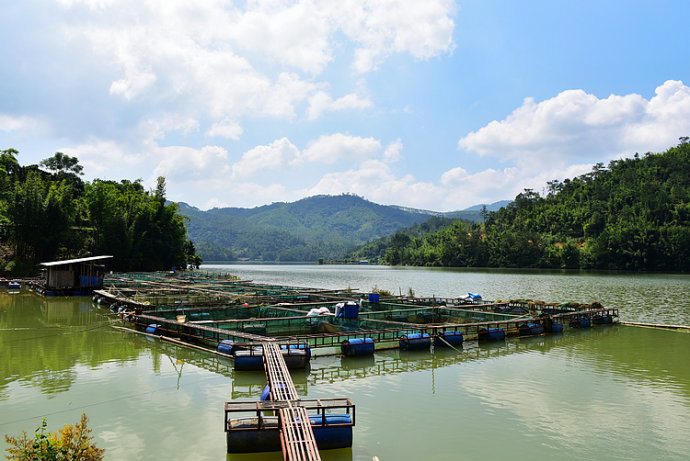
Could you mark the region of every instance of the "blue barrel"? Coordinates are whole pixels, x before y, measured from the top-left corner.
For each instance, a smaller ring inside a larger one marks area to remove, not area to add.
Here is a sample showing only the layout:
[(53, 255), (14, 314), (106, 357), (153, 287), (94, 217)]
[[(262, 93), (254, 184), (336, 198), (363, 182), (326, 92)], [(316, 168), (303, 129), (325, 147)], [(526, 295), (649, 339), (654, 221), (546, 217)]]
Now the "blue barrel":
[(402, 335), (399, 339), (399, 345), (402, 350), (413, 350), (428, 349), (431, 344), (431, 339), (428, 333), (417, 333), (416, 334)]
[(354, 303), (346, 303), (343, 307), (343, 317), (349, 319), (354, 319), (358, 318), (359, 306), (358, 304)]
[(234, 353), (235, 349), (234, 341), (230, 340), (223, 340), (218, 344), (217, 349), (218, 352), (226, 354), (231, 355)]
[(371, 303), (379, 303), (380, 296), (379, 293), (369, 293), (368, 297), (368, 301)]
[[(257, 417), (234, 419), (230, 421), (230, 429), (227, 433), (227, 453), (249, 453), (275, 451), (281, 451), (279, 424), (278, 417), (266, 416), (262, 419), (262, 429), (259, 429), (259, 422)], [(321, 415), (309, 415), (315, 440), (319, 450), (343, 448), (351, 447), (353, 439), (352, 434), (352, 421), (349, 414), (330, 414), (325, 416), (325, 422)]]
[(266, 385), (262, 392), (260, 399), (261, 401), (265, 401), (269, 400), (270, 392), (270, 386), (271, 385), (267, 384)]
[(434, 338), (434, 347), (446, 347), (450, 344), (452, 346), (462, 346), (464, 338), (462, 332), (454, 331), (450, 331), (446, 332), (441, 332), (436, 336)]
[(256, 371), (263, 370), (263, 350), (259, 348), (252, 350), (236, 350), (234, 354), (234, 369), (241, 371)]
[(555, 321), (554, 321), (551, 326), (549, 332), (554, 333), (562, 333), (564, 328), (562, 323)]
[(526, 323), (519, 326), (519, 332), (520, 336), (529, 336), (540, 335), (544, 333), (544, 326), (538, 323)]
[(343, 355), (347, 357), (364, 356), (369, 356), (373, 354), (375, 349), (375, 344), (372, 338), (358, 338), (356, 339), (352, 339), (344, 340), (341, 344), (341, 351)]
[(500, 341), (505, 339), (505, 331), (501, 328), (486, 328), (478, 330), (478, 341)]
[(308, 344), (294, 344), (289, 346), (283, 345), (280, 346), (282, 350), (288, 350), (287, 355), (296, 355), (295, 352), (301, 350), (303, 350), (306, 354), (307, 360), (310, 360), (311, 356), (311, 350)]
[(146, 329), (145, 332), (149, 334), (157, 334), (157, 329), (160, 328), (161, 325), (157, 324), (149, 324)]

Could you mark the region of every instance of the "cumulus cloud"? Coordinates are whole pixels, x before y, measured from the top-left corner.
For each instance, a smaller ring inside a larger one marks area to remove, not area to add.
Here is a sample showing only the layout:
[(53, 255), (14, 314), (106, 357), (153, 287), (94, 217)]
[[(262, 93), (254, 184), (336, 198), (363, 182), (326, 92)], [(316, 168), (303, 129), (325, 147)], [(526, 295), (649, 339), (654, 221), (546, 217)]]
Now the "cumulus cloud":
[(162, 176), (173, 179), (186, 180), (190, 178), (214, 178), (228, 174), (229, 169), (228, 162), (228, 153), (224, 148), (217, 146), (205, 146), (199, 149), (183, 146), (168, 146), (154, 148), (150, 154), (157, 159), (157, 165), (153, 171), (153, 177)]
[(240, 160), (232, 166), (232, 178), (239, 178), (252, 176), (258, 172), (281, 167), (295, 158), (299, 155), (299, 150), (286, 138), (282, 138), (271, 143), (265, 146), (257, 146), (245, 153)]
[(364, 109), (372, 106), (371, 100), (365, 97), (363, 98), (353, 93), (344, 96), (335, 100), (328, 94), (323, 91), (319, 91), (309, 98), (308, 119), (313, 120), (321, 116), (324, 112), (331, 111), (339, 111), (355, 109)]
[(378, 203), (389, 204), (403, 204), (414, 207), (424, 207), (437, 201), (443, 194), (443, 190), (435, 184), (415, 181), (411, 175), (397, 177), (387, 164), (379, 160), (367, 160), (358, 167), (344, 171), (328, 173), (322, 176), (316, 185), (304, 191), (302, 195), (311, 195), (326, 194), (335, 195), (349, 192), (364, 196), (368, 199)]
[(380, 61), (395, 53), (407, 53), (418, 59), (427, 59), (445, 52), (451, 52), (454, 48), (452, 37), (454, 22), (451, 16), (454, 14), (454, 2), (447, 0), (430, 0), (422, 2), (412, 2), (405, 0), (372, 0), (366, 1), (348, 0), (334, 3), (334, 8), (342, 30), (349, 38), (360, 44), (354, 54), (353, 68), (360, 73), (368, 72), (376, 68)]
[(38, 121), (30, 117), (24, 116), (15, 117), (8, 115), (0, 114), (0, 131), (9, 132), (18, 131), (36, 127), (39, 124)]
[(402, 156), (401, 152), (403, 148), (403, 143), (399, 137), (397, 140), (389, 144), (386, 148), (383, 155), (383, 159), (388, 162), (397, 162)]
[(89, 142), (77, 145), (76, 147), (63, 147), (58, 150), (73, 157), (77, 157), (84, 168), (85, 173), (93, 177), (100, 177), (105, 179), (116, 178), (121, 179), (130, 177), (131, 169), (142, 164), (146, 160), (146, 156), (140, 154), (132, 149), (111, 140), (94, 139)]
[(215, 136), (222, 137), (234, 140), (238, 140), (243, 131), (242, 127), (236, 121), (226, 118), (213, 124), (209, 130), (205, 133), (209, 136)]
[(529, 97), (503, 121), (494, 121), (459, 140), (458, 146), (469, 151), (513, 161), (521, 165), (534, 165), (535, 161), (564, 161), (571, 158), (591, 161), (637, 151), (660, 151), (675, 143), (679, 137), (690, 133), (690, 89), (681, 82), (669, 80), (656, 89), (656, 95), (648, 100), (637, 94), (623, 95), (611, 95), (603, 100), (582, 90), (571, 90), (565, 91), (550, 99), (538, 103)]
[[(308, 0), (289, 2), (270, 0), (256, 0), (237, 5), (229, 1), (191, 2), (184, 0), (121, 1), (95, 0), (63, 0), (59, 3), (71, 13), (63, 28), (67, 37), (77, 40), (86, 38), (97, 55), (103, 57), (108, 69), (115, 71), (110, 86), (110, 94), (132, 101), (147, 95), (149, 101), (176, 101), (219, 118), (258, 114), (288, 118), (293, 117), (296, 104), (317, 93), (317, 87), (309, 80), (323, 72), (327, 65), (335, 59), (334, 49), (354, 47), (354, 68), (361, 73), (371, 70), (384, 59), (393, 53), (408, 54), (419, 59), (426, 59), (452, 50), (454, 3), (448, 0), (428, 0), (424, 2), (356, 0), (339, 2)], [(313, 111), (370, 107), (368, 99), (351, 94), (324, 105), (315, 105)], [(302, 78), (299, 73), (308, 74), (309, 78)]]
[(317, 140), (310, 143), (300, 156), (299, 161), (318, 162), (332, 164), (341, 159), (347, 159), (351, 161), (361, 160), (374, 157), (379, 154), (381, 147), (381, 142), (373, 137), (364, 138), (340, 133), (329, 135), (322, 135)]

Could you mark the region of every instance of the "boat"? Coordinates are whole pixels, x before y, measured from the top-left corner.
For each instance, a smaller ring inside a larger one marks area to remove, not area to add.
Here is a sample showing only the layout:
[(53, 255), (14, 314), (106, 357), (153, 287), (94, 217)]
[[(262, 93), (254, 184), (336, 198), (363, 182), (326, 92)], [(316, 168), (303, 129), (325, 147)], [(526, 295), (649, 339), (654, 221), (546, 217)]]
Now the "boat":
[(21, 282), (17, 280), (10, 280), (7, 285), (9, 289), (20, 289), (21, 287)]

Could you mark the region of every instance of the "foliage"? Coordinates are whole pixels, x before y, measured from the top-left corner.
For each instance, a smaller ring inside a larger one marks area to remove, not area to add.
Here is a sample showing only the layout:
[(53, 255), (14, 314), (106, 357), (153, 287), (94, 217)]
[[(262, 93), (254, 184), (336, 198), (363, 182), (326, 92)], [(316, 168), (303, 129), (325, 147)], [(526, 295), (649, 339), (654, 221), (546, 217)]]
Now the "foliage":
[(690, 271), (690, 144), (681, 140), (681, 144), (661, 154), (636, 155), (632, 158), (612, 161), (606, 169), (603, 164), (596, 164), (591, 172), (572, 179), (548, 182), (544, 197), (530, 189), (518, 194), (513, 202), (495, 212), (486, 213), (485, 224), (458, 223), (428, 235), (411, 237), (401, 232), (393, 236), (383, 259), (390, 264), (490, 267), (540, 267), (545, 268), (680, 271)]
[(226, 208), (201, 211), (184, 203), (180, 204), (181, 213), (189, 218), (188, 227), (189, 234), (205, 260), (225, 260), (244, 259), (270, 261), (315, 261), (321, 258), (331, 260), (341, 258), (356, 247), (374, 239), (390, 235), (400, 229), (428, 220), (434, 213), (375, 204), (355, 195), (346, 194), (338, 196), (315, 196), (292, 203), (278, 203), (250, 209), (240, 208)]
[(76, 158), (59, 153), (39, 163), (53, 172), (42, 171), (36, 165), (20, 166), (16, 159), (17, 151), (12, 148), (0, 152), (0, 245), (10, 249), (11, 259), (4, 261), (2, 266), (12, 269), (14, 275), (23, 275), (17, 272), (31, 273), (39, 262), (104, 254), (113, 255), (113, 270), (159, 270), (190, 265), (197, 266), (202, 262), (192, 242), (187, 239), (185, 220), (176, 204), (167, 203), (165, 197), (165, 179), (160, 177), (155, 191), (145, 191), (140, 182), (95, 180), (85, 184), (79, 177), (83, 169)]
[(55, 433), (47, 433), (47, 422), (44, 417), (41, 425), (35, 431), (35, 438), (29, 438), (24, 430), (20, 436), (15, 437), (6, 435), (4, 440), (11, 446), (6, 450), (9, 454), (8, 459), (15, 460), (39, 460), (58, 461), (65, 460), (94, 461), (103, 459), (104, 449), (97, 448), (93, 442), (91, 431), (87, 426), (87, 415), (82, 414), (80, 421), (73, 425), (66, 425)]

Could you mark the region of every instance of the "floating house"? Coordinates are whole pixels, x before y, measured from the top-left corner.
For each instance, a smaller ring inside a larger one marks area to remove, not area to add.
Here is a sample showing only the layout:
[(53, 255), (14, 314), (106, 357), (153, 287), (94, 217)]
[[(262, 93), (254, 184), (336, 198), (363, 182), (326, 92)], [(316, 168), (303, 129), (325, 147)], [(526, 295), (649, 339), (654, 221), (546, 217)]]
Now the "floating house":
[(105, 261), (114, 257), (113, 256), (104, 255), (75, 259), (40, 263), (40, 265), (44, 267), (42, 280), (35, 284), (37, 291), (41, 294), (51, 295), (72, 294), (90, 294), (93, 290), (97, 290), (103, 288), (103, 277), (105, 273)]

